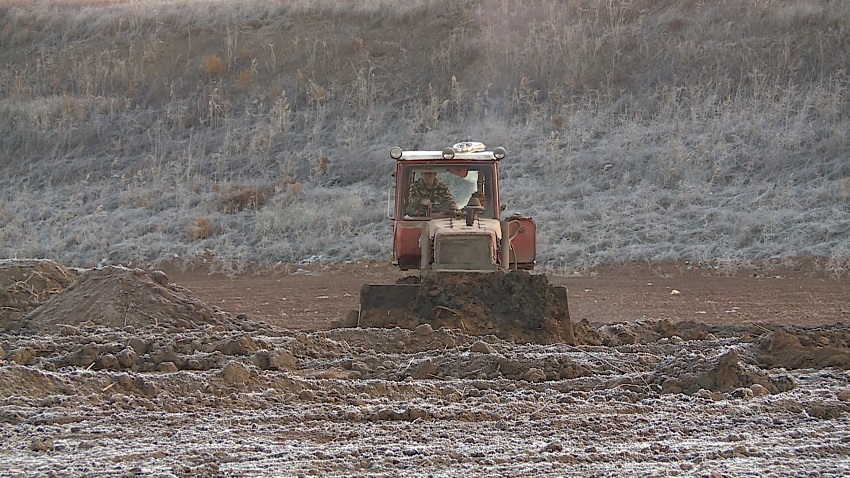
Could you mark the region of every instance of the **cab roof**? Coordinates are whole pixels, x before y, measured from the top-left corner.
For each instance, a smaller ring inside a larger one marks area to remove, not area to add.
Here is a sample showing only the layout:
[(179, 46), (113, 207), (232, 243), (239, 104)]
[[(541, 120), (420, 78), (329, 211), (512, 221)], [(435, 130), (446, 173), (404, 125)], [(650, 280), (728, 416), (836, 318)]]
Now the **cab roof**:
[(477, 142), (462, 142), (438, 151), (427, 151), (423, 150), (405, 151), (401, 148), (397, 146), (390, 149), (390, 157), (399, 161), (444, 161), (456, 160), (485, 161), (502, 160), (506, 155), (506, 148), (498, 147), (490, 151), (486, 151), (486, 147), (483, 143)]
[(449, 159), (443, 157), (442, 151), (404, 151), (398, 161), (410, 161), (439, 160), (443, 161), (464, 160), (468, 160), (491, 161), (496, 159), (493, 151), (486, 151), (466, 153), (455, 153), (453, 157)]

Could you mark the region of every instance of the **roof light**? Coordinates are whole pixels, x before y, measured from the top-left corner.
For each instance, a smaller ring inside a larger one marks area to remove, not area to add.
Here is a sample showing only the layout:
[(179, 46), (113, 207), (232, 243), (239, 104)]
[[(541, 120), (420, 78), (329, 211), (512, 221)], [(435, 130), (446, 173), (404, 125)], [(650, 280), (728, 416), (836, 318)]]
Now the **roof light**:
[(445, 148), (442, 152), (442, 157), (447, 160), (449, 160), (453, 159), (455, 154), (455, 150), (454, 149), (449, 147), (450, 148)]
[(499, 160), (503, 159), (506, 155), (506, 149), (502, 147), (496, 147), (493, 151), (494, 159)]
[(454, 144), (452, 148), (456, 152), (461, 153), (478, 152), (483, 151), (487, 148), (484, 143), (467, 141)]
[(395, 146), (390, 149), (390, 157), (393, 159), (398, 160), (402, 157), (403, 151), (401, 147)]

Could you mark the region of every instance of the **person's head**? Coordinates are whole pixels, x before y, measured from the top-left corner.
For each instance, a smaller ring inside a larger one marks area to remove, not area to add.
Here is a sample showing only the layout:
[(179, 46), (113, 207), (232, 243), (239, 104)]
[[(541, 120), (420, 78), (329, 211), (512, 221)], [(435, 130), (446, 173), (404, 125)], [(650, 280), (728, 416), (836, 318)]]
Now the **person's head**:
[(437, 173), (433, 171), (423, 171), (421, 174), (423, 181), (428, 188), (432, 188), (435, 186), (437, 179)]

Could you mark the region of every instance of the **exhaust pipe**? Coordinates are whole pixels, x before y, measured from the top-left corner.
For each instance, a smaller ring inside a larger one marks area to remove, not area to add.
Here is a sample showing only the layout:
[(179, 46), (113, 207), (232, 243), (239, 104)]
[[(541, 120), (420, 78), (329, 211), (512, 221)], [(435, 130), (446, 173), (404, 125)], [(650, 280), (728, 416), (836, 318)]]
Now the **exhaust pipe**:
[(502, 233), (501, 248), (500, 263), (502, 271), (508, 271), (510, 268), (510, 245), (511, 243), (509, 221), (501, 221), (501, 235)]
[(420, 234), (420, 246), (421, 250), (420, 265), (420, 270), (423, 271), (430, 269), (430, 257), (431, 253), (430, 242), (430, 234), (429, 225), (430, 221), (422, 221), (422, 230)]

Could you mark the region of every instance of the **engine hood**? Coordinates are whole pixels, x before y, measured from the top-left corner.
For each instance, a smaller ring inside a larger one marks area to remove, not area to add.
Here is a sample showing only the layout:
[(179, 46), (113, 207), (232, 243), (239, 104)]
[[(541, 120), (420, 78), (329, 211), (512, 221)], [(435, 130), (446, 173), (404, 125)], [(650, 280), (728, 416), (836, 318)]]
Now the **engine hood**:
[(447, 218), (431, 219), (429, 230), (431, 239), (441, 235), (490, 235), (497, 242), (501, 240), (501, 224), (499, 220), (486, 218), (477, 219), (472, 226), (467, 226), (464, 219)]

